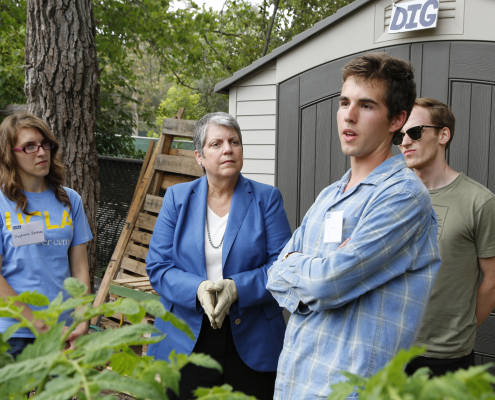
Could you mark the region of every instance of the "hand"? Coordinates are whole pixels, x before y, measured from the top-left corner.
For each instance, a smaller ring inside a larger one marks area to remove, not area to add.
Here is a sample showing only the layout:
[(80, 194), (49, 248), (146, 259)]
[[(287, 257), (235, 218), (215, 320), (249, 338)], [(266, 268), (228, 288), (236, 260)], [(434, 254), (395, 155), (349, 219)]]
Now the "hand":
[(220, 329), (224, 320), (225, 316), (229, 310), (232, 303), (238, 299), (238, 292), (235, 283), (232, 279), (224, 279), (215, 283), (214, 287), (210, 289), (213, 294), (217, 291), (217, 304), (215, 308), (215, 318), (216, 326)]
[(208, 280), (204, 280), (198, 287), (197, 296), (199, 301), (210, 321), (210, 323), (213, 329), (218, 329), (215, 321), (215, 312), (216, 296), (216, 292), (212, 290), (214, 286), (213, 282)]
[(75, 341), (79, 336), (87, 334), (89, 329), (89, 321), (84, 321), (79, 324), (74, 331), (70, 333), (67, 339), (68, 347), (65, 348), (67, 349), (74, 349), (74, 343)]
[(352, 239), (350, 238), (347, 239), (341, 244), (340, 245), (337, 249), (337, 250), (346, 246), (346, 244)]
[(39, 319), (35, 319), (33, 322), (33, 325), (36, 330), (40, 333), (42, 333), (47, 332), (50, 328), (50, 326), (46, 324), (45, 323), (45, 322)]

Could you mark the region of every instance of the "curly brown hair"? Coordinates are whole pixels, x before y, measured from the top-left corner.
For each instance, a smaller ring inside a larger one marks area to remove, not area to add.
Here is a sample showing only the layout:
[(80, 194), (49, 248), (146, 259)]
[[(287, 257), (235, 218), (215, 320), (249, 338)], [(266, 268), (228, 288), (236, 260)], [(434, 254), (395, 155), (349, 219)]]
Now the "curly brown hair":
[(17, 133), (20, 129), (29, 128), (37, 129), (44, 139), (53, 143), (54, 147), (51, 151), (51, 159), (49, 172), (45, 178), (53, 190), (57, 199), (72, 210), (72, 206), (69, 198), (62, 186), (65, 178), (65, 169), (60, 159), (58, 141), (44, 121), (33, 115), (26, 113), (17, 113), (6, 118), (0, 126), (0, 189), (6, 197), (17, 204), (17, 209), (20, 209), (25, 215), (30, 215), (27, 209), (27, 198), (23, 192), (24, 190), (22, 180), (17, 169), (17, 164), (13, 149), (17, 141)]

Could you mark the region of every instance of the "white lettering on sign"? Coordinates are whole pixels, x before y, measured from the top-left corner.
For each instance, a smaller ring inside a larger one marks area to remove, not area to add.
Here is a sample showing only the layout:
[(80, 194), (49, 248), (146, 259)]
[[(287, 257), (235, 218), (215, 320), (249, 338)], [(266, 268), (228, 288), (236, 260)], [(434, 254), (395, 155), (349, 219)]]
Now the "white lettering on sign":
[(438, 13), (438, 0), (415, 0), (406, 3), (402, 3), (399, 5), (394, 4), (393, 7), (388, 33), (397, 33), (437, 27)]

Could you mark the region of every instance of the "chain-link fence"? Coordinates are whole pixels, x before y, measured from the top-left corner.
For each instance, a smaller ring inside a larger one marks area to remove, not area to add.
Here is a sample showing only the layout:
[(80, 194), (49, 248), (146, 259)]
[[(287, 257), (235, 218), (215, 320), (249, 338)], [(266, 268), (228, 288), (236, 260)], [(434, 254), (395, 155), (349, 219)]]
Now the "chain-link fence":
[(98, 263), (96, 275), (102, 277), (104, 272), (108, 265), (125, 223), (142, 166), (143, 160), (136, 160), (112, 157), (98, 156), (98, 162), (99, 168), (100, 196), (98, 204), (97, 219), (98, 238), (97, 239)]

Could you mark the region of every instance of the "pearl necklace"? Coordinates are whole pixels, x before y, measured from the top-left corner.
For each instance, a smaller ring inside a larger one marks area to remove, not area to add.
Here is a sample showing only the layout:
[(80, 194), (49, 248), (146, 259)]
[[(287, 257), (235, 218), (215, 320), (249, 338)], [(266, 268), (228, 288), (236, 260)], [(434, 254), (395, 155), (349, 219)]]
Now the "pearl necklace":
[(208, 203), (206, 200), (206, 209), (205, 216), (207, 231), (208, 239), (211, 246), (215, 249), (217, 249), (221, 247), (223, 243), (226, 230), (226, 228), (224, 232), (221, 241), (218, 246), (215, 246), (211, 240), (210, 231), (208, 220)]

